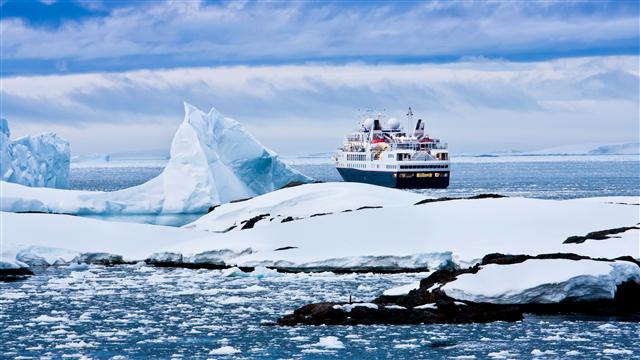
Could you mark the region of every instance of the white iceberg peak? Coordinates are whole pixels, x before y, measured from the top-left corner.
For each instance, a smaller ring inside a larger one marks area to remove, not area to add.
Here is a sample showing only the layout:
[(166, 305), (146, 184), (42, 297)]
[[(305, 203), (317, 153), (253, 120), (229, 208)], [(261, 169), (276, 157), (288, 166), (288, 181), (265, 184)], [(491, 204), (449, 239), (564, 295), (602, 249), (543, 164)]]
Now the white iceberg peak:
[(164, 212), (177, 212), (193, 209), (205, 210), (209, 206), (262, 194), (278, 189), (294, 181), (308, 182), (310, 179), (291, 168), (278, 159), (277, 155), (262, 145), (235, 120), (223, 117), (214, 107), (207, 114), (185, 101), (185, 119), (175, 134), (170, 151), (171, 157), (161, 176), (166, 194), (163, 206)]

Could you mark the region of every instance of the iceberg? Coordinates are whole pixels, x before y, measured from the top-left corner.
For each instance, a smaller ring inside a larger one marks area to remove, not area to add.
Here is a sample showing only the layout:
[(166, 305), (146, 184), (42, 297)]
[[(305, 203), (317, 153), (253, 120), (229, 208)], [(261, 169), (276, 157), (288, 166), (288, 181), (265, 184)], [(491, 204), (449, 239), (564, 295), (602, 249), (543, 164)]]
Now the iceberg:
[(222, 116), (217, 110), (213, 109), (206, 113), (185, 102), (185, 118), (174, 136), (167, 165), (160, 175), (141, 185), (113, 192), (95, 192), (47, 189), (30, 189), (2, 182), (3, 191), (0, 206), (1, 211), (31, 211), (74, 214), (160, 214), (205, 213), (210, 207), (235, 200), (249, 198), (279, 189), (293, 183), (308, 183), (311, 179), (288, 166), (272, 151), (263, 146), (236, 121)]
[(70, 149), (68, 141), (52, 133), (45, 133), (37, 135), (21, 137), (13, 141), (10, 140), (10, 130), (6, 119), (0, 119), (0, 180), (32, 187), (67, 188), (69, 183)]
[(170, 152), (170, 159), (162, 174), (134, 191), (144, 190), (159, 191), (163, 193), (162, 212), (166, 213), (206, 211), (210, 206), (255, 196), (276, 190), (294, 182), (308, 182), (312, 180), (283, 163), (275, 153), (262, 145), (235, 120), (224, 117), (213, 107), (208, 114), (185, 102), (185, 117), (174, 137)]

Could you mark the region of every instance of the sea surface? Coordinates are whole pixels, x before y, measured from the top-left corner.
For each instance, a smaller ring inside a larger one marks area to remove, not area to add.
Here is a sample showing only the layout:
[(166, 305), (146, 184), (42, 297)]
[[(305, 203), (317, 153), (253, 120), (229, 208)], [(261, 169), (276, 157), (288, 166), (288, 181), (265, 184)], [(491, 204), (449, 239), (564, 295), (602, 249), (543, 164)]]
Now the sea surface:
[(258, 274), (232, 273), (231, 277), (217, 270), (159, 269), (140, 264), (106, 268), (98, 266), (49, 268), (25, 281), (0, 284), (0, 352), (3, 359), (52, 358), (148, 359), (264, 358), (283, 359), (449, 359), (596, 358), (627, 359), (640, 357), (640, 324), (608, 321), (579, 321), (531, 316), (520, 322), (459, 325), (379, 326), (325, 326), (277, 327), (272, 324), (278, 317), (306, 303), (324, 301), (368, 300), (377, 296), (385, 289), (415, 281), (428, 274), (405, 274), (385, 275), (283, 274), (264, 272)]
[[(560, 318), (528, 317), (522, 322), (461, 325), (279, 327), (272, 324), (279, 317), (307, 303), (323, 301), (346, 301), (350, 296), (357, 301), (368, 301), (380, 295), (385, 289), (417, 281), (429, 274), (376, 275), (372, 274), (279, 274), (271, 272), (246, 273), (227, 271), (154, 268), (139, 264), (109, 267), (77, 265), (42, 269), (27, 280), (0, 284), (0, 359), (36, 358), (161, 359), (237, 358), (310, 359), (338, 358), (371, 359), (430, 359), (581, 358), (640, 359), (640, 324), (610, 321), (591, 321)], [(485, 193), (552, 199), (565, 199), (596, 196), (640, 196), (640, 162), (637, 156), (454, 158), (450, 188), (445, 190), (420, 190), (427, 196), (468, 196)], [(161, 172), (162, 168), (155, 166), (109, 166), (72, 166), (71, 185), (74, 189), (111, 191), (143, 183)], [(295, 159), (293, 167), (320, 181), (342, 181), (328, 161)], [(107, 219), (180, 225), (190, 218), (158, 219), (139, 217)]]
[[(529, 197), (547, 199), (564, 199), (603, 196), (640, 196), (640, 155), (589, 155), (587, 156), (515, 156), (493, 157), (466, 157), (454, 159), (451, 164), (451, 182), (448, 189), (440, 190), (429, 189), (415, 190), (428, 196), (470, 196), (482, 193), (497, 193), (509, 196)], [(74, 189), (111, 191), (140, 184), (160, 174), (162, 167), (131, 166), (103, 166), (97, 165), (93, 167), (71, 167), (70, 187)], [(300, 158), (290, 160), (293, 167), (316, 180), (325, 182), (342, 180), (334, 166), (326, 160)]]

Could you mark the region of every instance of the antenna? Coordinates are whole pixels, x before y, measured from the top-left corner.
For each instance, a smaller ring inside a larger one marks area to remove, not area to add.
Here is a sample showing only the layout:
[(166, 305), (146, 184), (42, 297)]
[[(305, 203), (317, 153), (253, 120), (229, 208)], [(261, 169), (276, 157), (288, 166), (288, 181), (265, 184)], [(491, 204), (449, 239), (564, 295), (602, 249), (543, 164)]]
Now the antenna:
[(407, 117), (408, 125), (406, 131), (407, 136), (409, 136), (409, 132), (412, 128), (413, 119), (412, 121), (413, 113), (411, 107), (409, 107), (406, 115)]

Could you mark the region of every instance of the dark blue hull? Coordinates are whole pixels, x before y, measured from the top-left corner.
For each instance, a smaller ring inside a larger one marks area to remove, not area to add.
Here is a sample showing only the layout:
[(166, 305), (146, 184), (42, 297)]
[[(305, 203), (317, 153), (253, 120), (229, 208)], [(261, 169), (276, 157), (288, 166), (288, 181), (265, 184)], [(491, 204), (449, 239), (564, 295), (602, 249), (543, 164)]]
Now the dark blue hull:
[(356, 182), (367, 183), (382, 186), (396, 188), (407, 188), (411, 189), (422, 188), (447, 188), (449, 185), (449, 171), (427, 171), (405, 172), (390, 172), (372, 171), (349, 168), (336, 168), (344, 180), (348, 182)]

